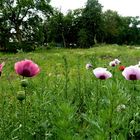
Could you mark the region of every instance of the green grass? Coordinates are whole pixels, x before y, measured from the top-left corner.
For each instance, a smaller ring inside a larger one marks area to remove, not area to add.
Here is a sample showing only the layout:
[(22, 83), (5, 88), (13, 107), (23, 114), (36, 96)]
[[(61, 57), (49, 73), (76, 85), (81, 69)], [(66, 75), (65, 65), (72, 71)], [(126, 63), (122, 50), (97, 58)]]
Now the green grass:
[[(118, 67), (114, 68), (109, 68), (109, 62), (116, 58), (120, 59), (125, 66), (134, 65), (138, 63), (140, 59), (140, 54), (139, 50), (132, 47), (107, 45), (103, 45), (98, 47), (87, 49), (64, 49), (38, 50), (34, 52), (27, 53), (7, 54), (0, 53), (0, 62), (5, 61), (6, 64), (3, 70), (0, 82), (0, 140), (56, 140), (105, 140), (109, 139), (116, 140), (139, 139), (140, 133), (139, 127), (140, 123), (140, 109), (139, 111), (140, 103), (140, 92), (139, 81), (133, 82), (125, 80), (118, 69)], [(28, 79), (29, 83), (27, 88), (25, 89), (21, 87), (20, 82), (22, 78), (15, 73), (14, 68), (15, 61), (16, 62), (26, 58), (32, 60), (40, 66), (41, 70), (40, 74), (35, 77)], [(92, 63), (94, 68), (99, 67), (107, 67), (112, 72), (114, 77), (105, 81), (101, 81), (95, 78), (91, 70), (86, 70), (84, 66), (88, 63)], [(26, 100), (20, 101), (17, 98), (18, 91), (23, 91), (26, 90)], [(124, 109), (120, 109), (119, 106), (123, 104), (127, 107)]]

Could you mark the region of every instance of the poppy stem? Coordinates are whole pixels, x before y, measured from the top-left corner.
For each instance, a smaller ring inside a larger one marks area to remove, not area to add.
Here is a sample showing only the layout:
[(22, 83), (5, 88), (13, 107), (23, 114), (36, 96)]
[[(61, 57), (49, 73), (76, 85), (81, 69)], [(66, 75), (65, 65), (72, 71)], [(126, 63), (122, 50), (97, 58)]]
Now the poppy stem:
[(112, 125), (113, 111), (113, 107), (114, 105), (113, 104), (114, 100), (112, 92), (109, 93), (111, 93), (110, 98), (110, 109), (109, 113), (110, 111), (109, 116), (109, 140), (112, 140)]
[[(136, 107), (137, 109), (136, 104), (137, 104), (136, 101), (136, 93), (135, 95), (136, 89), (136, 81), (133, 80), (132, 83), (133, 81), (132, 86), (132, 90), (131, 95), (130, 106), (131, 112), (129, 126), (130, 124), (132, 125), (128, 127), (130, 127), (131, 130), (132, 128), (131, 133), (132, 131), (131, 137), (134, 138), (136, 137), (134, 137), (135, 129), (136, 121), (135, 123), (136, 119), (135, 117)], [(132, 123), (133, 121), (134, 123), (135, 124)]]
[(97, 83), (96, 97), (96, 108), (95, 113), (96, 111), (96, 116), (98, 116), (99, 106), (99, 100), (101, 92), (101, 87), (99, 90), (99, 86), (101, 86), (101, 81), (100, 79)]
[(25, 92), (25, 97), (23, 109), (23, 123), (24, 135), (23, 140), (25, 140), (26, 132), (26, 89)]
[(24, 86), (25, 95), (24, 104), (22, 100), (21, 102), (22, 110), (22, 118), (23, 116), (22, 120), (23, 124), (23, 129), (22, 136), (23, 140), (26, 140), (26, 88)]
[(21, 122), (22, 126), (21, 135), (22, 138), (21, 139), (23, 138), (24, 140), (24, 106), (23, 108), (24, 104), (23, 106), (23, 101), (20, 101), (21, 109)]
[(68, 96), (68, 80), (69, 82), (68, 76), (68, 72), (69, 74), (68, 69), (68, 65), (66, 57), (64, 55), (63, 60), (64, 58), (64, 64), (65, 68), (64, 66), (65, 70), (65, 97), (67, 100)]
[(136, 101), (136, 97), (135, 93), (136, 89), (136, 85), (135, 87), (136, 82), (133, 80), (132, 91), (133, 91), (131, 97), (132, 98), (131, 102), (132, 106), (131, 104), (132, 108), (132, 118), (134, 118), (134, 112), (136, 108), (135, 105)]

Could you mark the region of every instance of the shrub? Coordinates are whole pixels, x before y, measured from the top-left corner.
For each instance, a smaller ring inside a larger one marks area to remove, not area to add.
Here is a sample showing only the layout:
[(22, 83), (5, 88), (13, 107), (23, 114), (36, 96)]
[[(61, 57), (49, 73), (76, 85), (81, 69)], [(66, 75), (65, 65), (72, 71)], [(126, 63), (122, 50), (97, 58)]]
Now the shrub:
[(27, 52), (35, 50), (35, 45), (31, 42), (21, 42), (23, 43), (15, 42), (11, 42), (6, 45), (5, 50), (2, 51), (11, 52), (18, 52), (20, 50)]

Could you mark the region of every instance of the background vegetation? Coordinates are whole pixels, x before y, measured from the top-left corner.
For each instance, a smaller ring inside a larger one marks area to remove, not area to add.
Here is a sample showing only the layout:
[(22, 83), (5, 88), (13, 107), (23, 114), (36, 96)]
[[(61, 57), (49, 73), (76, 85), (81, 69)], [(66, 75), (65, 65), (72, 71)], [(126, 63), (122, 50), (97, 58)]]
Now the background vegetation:
[[(7, 54), (0, 53), (1, 61), (5, 61), (6, 65), (3, 69), (1, 77), (0, 96), (0, 139), (3, 140), (47, 140), (77, 140), (92, 139), (97, 140), (101, 139), (104, 140), (108, 139), (117, 140), (115, 139), (122, 140), (133, 139), (138, 140), (140, 135), (139, 127), (140, 123), (139, 112), (140, 100), (140, 89), (139, 87), (140, 81), (129, 81), (125, 80), (117, 66), (115, 67), (110, 67), (109, 62), (116, 58), (120, 59), (123, 65), (128, 66), (133, 64), (137, 64), (140, 58), (138, 49), (119, 46), (101, 46), (88, 49), (51, 49), (47, 51), (42, 50), (26, 53), (21, 52), (14, 54)], [(21, 82), (22, 78), (15, 73), (14, 68), (14, 63), (25, 58), (33, 60), (40, 66), (41, 70), (40, 74), (35, 77), (28, 79), (27, 87), (21, 87)], [(107, 80), (103, 80), (101, 81), (93, 75), (92, 69), (86, 70), (85, 65), (90, 62), (94, 68), (99, 67), (106, 67), (112, 72), (113, 77)], [(19, 99), (19, 91), (22, 91), (26, 90), (26, 99), (24, 99), (21, 93)]]
[(116, 11), (108, 10), (104, 12), (102, 10), (102, 5), (96, 0), (87, 0), (87, 2), (83, 8), (69, 11), (64, 15), (60, 10), (53, 8), (50, 4), (50, 0), (1, 0), (0, 3), (0, 46), (1, 50), (12, 51), (16, 51), (21, 49), (25, 51), (29, 51), (33, 50), (38, 47), (44, 46), (49, 48), (55, 46), (59, 47), (72, 48), (88, 48), (93, 47), (93, 45), (98, 43), (117, 44), (128, 44), (133, 45), (140, 44), (140, 30), (139, 26), (140, 22), (139, 17), (124, 17), (118, 14)]

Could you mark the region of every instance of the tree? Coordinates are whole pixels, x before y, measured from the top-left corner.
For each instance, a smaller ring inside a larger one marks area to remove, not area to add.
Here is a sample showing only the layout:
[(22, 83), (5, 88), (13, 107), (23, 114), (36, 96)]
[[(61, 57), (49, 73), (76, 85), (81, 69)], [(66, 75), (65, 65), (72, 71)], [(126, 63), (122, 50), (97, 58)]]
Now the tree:
[(48, 42), (50, 42), (63, 43), (63, 44), (66, 48), (66, 44), (64, 34), (64, 17), (63, 13), (60, 12), (62, 11), (55, 10), (51, 18), (47, 21), (46, 25), (48, 36)]
[(78, 46), (81, 48), (88, 48), (89, 47), (87, 41), (88, 43), (88, 34), (86, 29), (80, 29), (80, 31), (78, 33)]
[[(12, 40), (16, 40), (19, 44), (20, 43), (23, 41), (23, 37), (25, 40), (26, 36), (25, 38), (26, 35), (24, 34), (23, 29), (28, 26), (28, 21), (31, 21), (30, 19), (34, 19), (37, 17), (42, 18), (48, 18), (53, 11), (52, 7), (49, 4), (50, 0), (1, 0), (0, 7), (0, 13), (1, 17), (0, 18), (2, 22), (1, 26), (3, 26), (3, 24), (6, 24), (5, 28), (9, 30), (8, 35), (9, 33), (8, 37), (11, 37)], [(35, 23), (34, 20), (32, 20), (32, 28), (34, 28)], [(2, 28), (3, 32), (6, 29)], [(32, 32), (32, 29), (30, 28), (31, 29), (30, 32)], [(10, 31), (12, 30), (13, 32)]]
[(63, 15), (60, 10), (56, 10), (51, 18), (46, 22), (46, 26), (48, 35), (48, 42), (54, 42), (58, 43), (63, 44), (64, 47), (76, 47), (76, 45), (78, 42), (78, 36), (80, 30), (82, 26), (82, 9), (78, 9), (71, 11), (70, 9), (66, 15)]
[(0, 18), (0, 24), (1, 22), (0, 27), (0, 48), (6, 49), (5, 48), (5, 47), (7, 43), (8, 41), (9, 43), (9, 39), (11, 35), (10, 32), (11, 28), (9, 28), (8, 24), (5, 20), (5, 19), (1, 13)]
[(82, 44), (84, 43), (80, 42), (83, 40), (81, 40), (84, 35), (82, 36), (81, 32), (82, 33), (83, 26), (82, 15), (83, 9), (79, 9), (81, 8), (77, 9), (76, 9), (72, 11), (69, 11), (66, 16), (66, 19), (69, 19), (69, 27), (72, 27), (70, 28), (69, 28), (69, 32), (67, 32), (67, 38), (66, 36), (67, 40), (67, 42), (70, 44), (72, 45), (69, 47), (74, 47), (74, 48), (78, 46), (79, 47), (83, 47)]
[(88, 32), (88, 42), (87, 42), (89, 47), (96, 43), (96, 37), (97, 37), (99, 33), (101, 28), (102, 18), (101, 19), (102, 11), (102, 7), (100, 3), (98, 3), (98, 0), (88, 0), (85, 8), (83, 9), (82, 16), (83, 29), (88, 30), (85, 32)]
[(129, 39), (129, 43), (132, 44), (140, 44), (140, 40), (139, 42), (140, 38), (140, 20), (138, 16), (134, 17), (130, 17), (129, 32), (129, 37), (128, 35)]
[(103, 23), (104, 38), (104, 42), (111, 44), (113, 43), (122, 44), (138, 44), (139, 42), (140, 35), (140, 31), (138, 27), (140, 23), (140, 21), (138, 17), (123, 17), (119, 15), (116, 11), (108, 10), (103, 13)]
[(119, 28), (120, 28), (123, 26), (119, 23), (121, 23), (121, 18), (116, 11), (108, 10), (103, 13), (104, 29), (104, 38), (106, 43), (114, 43), (118, 42), (115, 40), (118, 38), (119, 34)]

